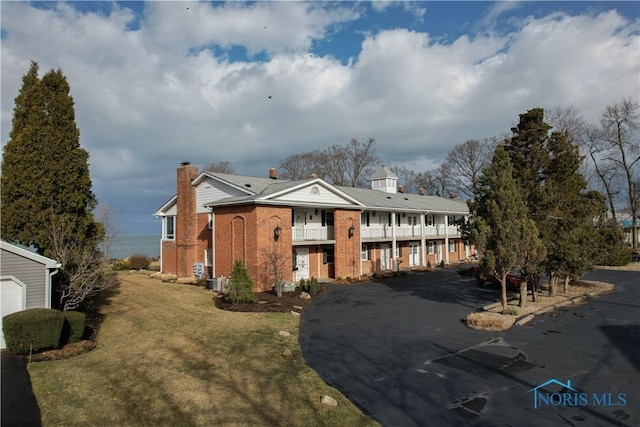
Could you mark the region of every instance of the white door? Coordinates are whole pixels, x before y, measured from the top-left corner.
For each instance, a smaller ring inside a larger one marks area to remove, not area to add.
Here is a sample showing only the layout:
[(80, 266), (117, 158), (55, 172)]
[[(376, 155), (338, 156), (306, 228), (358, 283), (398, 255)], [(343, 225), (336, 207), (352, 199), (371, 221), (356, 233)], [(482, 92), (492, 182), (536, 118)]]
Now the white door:
[(391, 268), (389, 267), (390, 261), (390, 249), (388, 244), (382, 244), (380, 246), (380, 250), (381, 264), (380, 266), (381, 270), (388, 270)]
[(294, 250), (296, 254), (295, 258), (296, 262), (296, 266), (295, 277), (297, 283), (302, 279), (309, 279), (309, 248), (296, 248)]
[[(0, 319), (5, 316), (26, 309), (26, 285), (18, 279), (12, 276), (0, 278), (0, 284), (1, 288)], [(2, 331), (0, 329), (0, 348), (6, 348), (6, 343), (5, 343)]]
[(412, 267), (417, 266), (420, 264), (419, 255), (418, 257), (419, 251), (418, 249), (419, 247), (418, 243), (410, 243), (409, 246), (409, 266)]

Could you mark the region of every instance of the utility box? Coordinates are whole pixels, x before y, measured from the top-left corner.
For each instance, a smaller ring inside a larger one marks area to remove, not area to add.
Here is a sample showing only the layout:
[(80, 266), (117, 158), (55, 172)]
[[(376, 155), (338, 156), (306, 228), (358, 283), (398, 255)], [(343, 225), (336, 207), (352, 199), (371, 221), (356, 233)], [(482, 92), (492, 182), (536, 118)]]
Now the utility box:
[(216, 286), (215, 290), (219, 292), (224, 292), (227, 290), (228, 284), (229, 279), (223, 276), (222, 276), (215, 278), (216, 282)]
[(291, 292), (295, 291), (296, 286), (295, 283), (291, 282), (284, 282), (282, 286), (283, 286), (283, 292)]

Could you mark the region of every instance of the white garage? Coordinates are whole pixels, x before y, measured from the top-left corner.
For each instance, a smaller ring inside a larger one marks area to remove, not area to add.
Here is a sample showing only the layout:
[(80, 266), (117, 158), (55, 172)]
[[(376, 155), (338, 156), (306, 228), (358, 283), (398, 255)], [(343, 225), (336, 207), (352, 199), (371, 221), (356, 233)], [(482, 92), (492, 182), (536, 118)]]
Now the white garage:
[[(52, 278), (58, 271), (61, 266), (58, 262), (49, 258), (39, 255), (28, 250), (0, 240), (0, 319), (9, 314), (31, 308), (52, 308)], [(4, 335), (0, 332), (0, 348), (5, 348)]]

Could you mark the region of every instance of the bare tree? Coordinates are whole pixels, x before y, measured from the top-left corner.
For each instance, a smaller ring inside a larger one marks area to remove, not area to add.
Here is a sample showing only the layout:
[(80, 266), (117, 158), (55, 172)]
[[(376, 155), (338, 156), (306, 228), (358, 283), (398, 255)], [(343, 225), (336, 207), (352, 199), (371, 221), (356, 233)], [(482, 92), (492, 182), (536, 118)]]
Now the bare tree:
[(122, 235), (123, 231), (117, 220), (117, 213), (115, 209), (108, 205), (101, 205), (97, 210), (95, 216), (96, 221), (101, 224), (104, 231), (104, 235), (99, 246), (100, 250), (106, 259), (108, 260), (112, 258), (111, 253), (111, 244)]
[(476, 139), (472, 139), (455, 146), (448, 154), (444, 162), (450, 174), (450, 186), (456, 191), (471, 198), (477, 188), (482, 171), (490, 164), (496, 143), (496, 139), (485, 139), (482, 142)]
[(418, 175), (413, 169), (409, 169), (405, 166), (401, 167), (397, 165), (391, 168), (392, 172), (394, 172), (398, 178), (398, 183), (403, 186), (403, 191), (406, 193), (413, 193), (417, 191), (416, 182)]
[(560, 132), (566, 135), (569, 141), (574, 144), (578, 144), (581, 140), (586, 127), (586, 123), (579, 111), (575, 106), (556, 106), (554, 107), (545, 109), (545, 122), (551, 126), (554, 132)]
[(365, 181), (365, 177), (371, 176), (375, 168), (380, 163), (380, 159), (376, 152), (374, 144), (375, 140), (369, 137), (366, 142), (360, 143), (357, 139), (353, 138), (345, 147), (344, 152), (346, 165), (345, 172), (352, 187), (362, 187)]
[(347, 161), (347, 154), (344, 146), (336, 145), (332, 145), (325, 150), (319, 153), (319, 160), (322, 165), (322, 173), (323, 178), (329, 180), (332, 184), (340, 186), (346, 186), (346, 170), (348, 166)]
[(263, 287), (270, 288), (270, 284), (273, 284), (278, 297), (281, 297), (283, 293), (285, 271), (290, 270), (290, 264), (291, 256), (285, 255), (279, 242), (280, 241), (273, 241), (266, 247), (262, 247), (260, 251), (261, 260), (263, 265), (261, 269), (263, 277), (262, 276)]
[(227, 161), (221, 161), (210, 164), (204, 168), (204, 171), (215, 173), (234, 174), (236, 173), (235, 169), (231, 163)]
[(638, 211), (639, 205), (637, 183), (640, 177), (640, 143), (638, 138), (639, 116), (639, 107), (637, 102), (626, 98), (618, 103), (607, 106), (601, 116), (599, 126), (591, 128), (588, 134), (584, 139), (588, 147), (592, 159), (604, 186), (607, 190), (610, 208), (615, 215), (614, 192), (612, 183), (617, 179), (621, 182), (625, 193), (625, 203), (631, 214), (632, 242), (633, 249), (638, 249)]
[(313, 173), (314, 173), (321, 177), (322, 172), (322, 168), (320, 165), (319, 161), (320, 153), (316, 149), (315, 151), (292, 155), (281, 161), (279, 165), (279, 169), (283, 178), (291, 180), (299, 180), (308, 178)]
[(110, 234), (105, 232), (99, 239), (94, 241), (77, 239), (72, 232), (72, 222), (62, 216), (51, 215), (50, 228), (51, 226), (52, 245), (50, 252), (53, 258), (62, 263), (60, 293), (60, 298), (63, 311), (72, 310), (78, 307), (86, 300), (97, 295), (103, 290), (114, 286), (117, 282), (115, 276), (108, 271), (108, 261), (100, 247), (105, 243), (105, 236)]

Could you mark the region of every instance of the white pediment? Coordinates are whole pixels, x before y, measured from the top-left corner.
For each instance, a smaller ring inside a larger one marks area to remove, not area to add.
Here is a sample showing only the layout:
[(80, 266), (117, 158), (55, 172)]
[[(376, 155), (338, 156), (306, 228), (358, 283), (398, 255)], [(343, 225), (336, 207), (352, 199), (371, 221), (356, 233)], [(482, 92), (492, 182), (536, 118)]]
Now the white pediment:
[(355, 206), (360, 204), (356, 200), (338, 190), (322, 180), (315, 180), (308, 183), (271, 195), (268, 200), (272, 202), (290, 203), (295, 205), (300, 204), (338, 206)]

